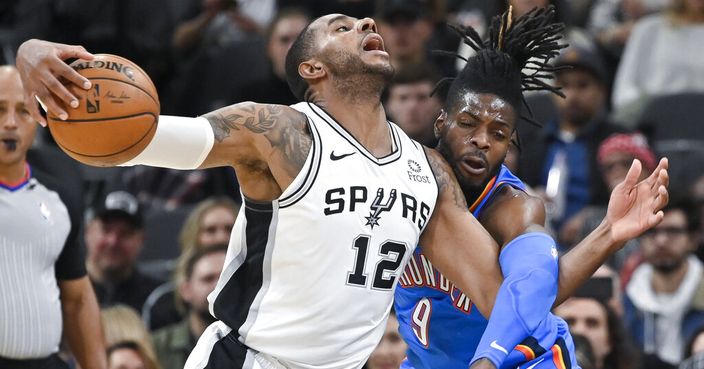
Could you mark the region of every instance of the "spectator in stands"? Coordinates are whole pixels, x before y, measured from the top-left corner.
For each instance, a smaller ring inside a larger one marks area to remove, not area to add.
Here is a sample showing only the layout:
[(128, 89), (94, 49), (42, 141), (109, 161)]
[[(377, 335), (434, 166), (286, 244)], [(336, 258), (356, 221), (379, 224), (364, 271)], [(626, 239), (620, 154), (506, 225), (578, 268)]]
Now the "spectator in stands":
[(704, 368), (704, 326), (702, 326), (691, 337), (685, 349), (684, 358), (686, 359), (679, 365), (679, 369), (700, 369)]
[(596, 369), (595, 364), (595, 360), (593, 350), (590, 343), (589, 339), (582, 335), (571, 332), (571, 333), (575, 348), (575, 357), (580, 366), (581, 369)]
[(365, 366), (368, 369), (395, 368), (399, 368), (406, 355), (407, 345), (399, 333), (399, 324), (394, 310), (392, 309), (387, 321), (386, 328), (379, 344), (371, 354)]
[(143, 348), (137, 343), (133, 341), (123, 341), (110, 346), (107, 351), (108, 359), (108, 369), (158, 369), (160, 368), (158, 364), (149, 360), (149, 359), (145, 354)]
[(380, 1), (378, 0), (292, 0), (276, 0), (280, 10), (291, 7), (299, 7), (304, 9), (314, 18), (328, 14), (339, 13), (358, 18), (370, 17), (374, 14), (375, 6)]
[(696, 254), (700, 259), (700, 260), (704, 261), (704, 175), (695, 180), (691, 187), (692, 201), (697, 204), (699, 215), (700, 222), (697, 233), (699, 238), (697, 244)]
[(682, 360), (685, 343), (695, 330), (704, 324), (704, 300), (694, 297), (704, 295), (703, 270), (702, 263), (692, 255), (694, 248), (694, 232), (698, 224), (697, 215), (690, 202), (674, 200), (664, 210), (664, 219), (660, 224), (645, 233), (641, 238), (641, 246), (645, 262), (635, 270), (626, 288), (624, 299), (626, 325), (639, 346), (649, 358), (645, 362), (649, 367), (664, 366), (675, 366)]
[[(424, 63), (430, 61), (428, 46), (433, 35), (434, 21), (429, 0), (384, 0), (380, 6), (379, 15), (375, 18), (380, 33), (384, 40), (384, 46), (390, 57), (392, 64), (397, 71), (410, 64)], [(447, 58), (450, 63), (454, 62)]]
[(430, 96), (436, 83), (440, 80), (439, 74), (432, 65), (426, 63), (422, 64), (409, 64), (397, 71), (387, 89), (387, 96), (385, 106), (390, 120), (397, 124), (413, 139), (429, 147), (435, 147), (437, 143), (434, 131), (434, 123), (442, 108), (443, 102), (436, 94)]
[(161, 283), (145, 275), (138, 270), (135, 263), (143, 243), (143, 224), (138, 202), (133, 195), (125, 191), (112, 191), (91, 210), (92, 215), (85, 229), (85, 242), (88, 250), (87, 259), (87, 265), (88, 273), (95, 289), (100, 305), (104, 307), (122, 303), (140, 311), (148, 295)]
[(666, 12), (644, 18), (637, 22), (628, 41), (616, 75), (612, 99), (614, 108), (625, 121), (630, 121), (636, 118), (643, 105), (653, 96), (683, 92), (704, 91), (704, 57), (704, 2), (697, 0), (673, 0), (670, 9)]
[(227, 250), (227, 244), (221, 244), (192, 250), (182, 255), (186, 260), (184, 264), (184, 272), (185, 278), (178, 287), (178, 296), (187, 306), (188, 312), (186, 317), (179, 323), (162, 328), (154, 333), (153, 338), (159, 360), (164, 369), (182, 369), (189, 355), (205, 328), (216, 320), (209, 312), (207, 297), (215, 288), (218, 278), (222, 271)]
[(193, 247), (198, 248), (219, 244), (226, 244), (229, 242), (231, 231), (239, 211), (239, 206), (227, 197), (213, 197), (200, 202), (191, 212), (184, 223), (180, 236), (180, 241), (182, 253)]
[[(602, 177), (610, 194), (616, 185), (625, 179), (626, 174), (634, 159), (638, 159), (642, 164), (641, 179), (645, 178), (654, 170), (657, 163), (655, 155), (642, 134), (636, 133), (629, 134), (621, 133), (610, 136), (602, 142), (597, 151), (598, 175)], [(583, 209), (566, 222), (560, 231), (560, 241), (562, 245), (570, 247), (578, 243), (600, 224), (606, 213), (606, 207), (602, 205), (591, 205)], [(609, 264), (617, 270), (620, 270), (624, 262), (629, 255), (639, 249), (637, 240), (632, 240), (610, 258)]]
[(174, 282), (170, 281), (163, 284), (152, 293), (146, 301), (150, 302), (144, 308), (143, 317), (152, 331), (180, 321), (184, 318), (185, 312), (180, 299), (175, 293), (176, 287), (181, 284), (185, 277), (183, 273), (188, 254), (197, 249), (220, 244), (228, 244), (233, 226), (239, 210), (239, 206), (227, 197), (215, 197), (204, 200), (192, 210), (184, 223), (180, 236), (181, 254), (174, 273)]
[(556, 66), (568, 66), (572, 68), (556, 72), (556, 84), (561, 87), (566, 97), (564, 99), (556, 96), (554, 101), (558, 109), (559, 116), (541, 129), (520, 129), (522, 149), (519, 168), (521, 178), (537, 190), (539, 186), (545, 189), (545, 197), (553, 227), (558, 230), (563, 222), (574, 215), (588, 204), (605, 204), (609, 192), (598, 173), (597, 148), (602, 141), (612, 134), (623, 129), (609, 123), (606, 117), (606, 78), (602, 61), (598, 53), (577, 47), (569, 47), (556, 59)]
[(595, 38), (604, 51), (610, 62), (618, 62), (624, 47), (632, 31), (634, 24), (641, 18), (648, 15), (662, 11), (668, 4), (669, 0), (595, 0), (589, 15), (586, 27)]
[(630, 345), (622, 321), (614, 311), (601, 299), (590, 296), (594, 291), (581, 290), (585, 292), (578, 291), (575, 296), (570, 298), (554, 309), (555, 314), (563, 318), (569, 325), (572, 334), (585, 336), (590, 342), (594, 356), (594, 369), (634, 369), (638, 368), (637, 354)]
[(24, 97), (24, 90), (16, 68), (3, 65), (0, 69), (0, 272), (0, 313), (0, 367), (9, 369), (35, 367), (52, 369), (68, 368), (58, 356), (59, 344), (63, 333), (77, 361), (85, 368), (106, 368), (101, 327), (97, 324), (98, 308), (86, 271), (83, 251), (78, 240), (81, 220), (81, 207), (74, 202), (65, 202), (60, 181), (48, 175), (39, 181), (26, 161), (26, 154), (34, 139), (36, 126), (27, 109)]
[(158, 363), (157, 357), (155, 351), (151, 338), (137, 312), (129, 306), (123, 305), (116, 305), (102, 310), (100, 316), (105, 336), (105, 341), (108, 348), (123, 342), (132, 342), (139, 346), (141, 355), (145, 362), (154, 363)]
[(298, 102), (290, 89), (286, 80), (285, 61), (287, 53), (293, 42), (310, 21), (310, 16), (302, 10), (295, 8), (289, 8), (280, 10), (269, 27), (267, 33), (267, 54), (272, 70), (266, 78), (254, 81), (237, 91), (233, 91), (232, 102), (245, 101), (264, 101), (268, 103), (287, 105), (291, 105)]
[(273, 17), (275, 11), (274, 0), (247, 1), (243, 0), (187, 0), (186, 10), (177, 16), (177, 25), (171, 42), (176, 55), (178, 69), (169, 93), (165, 98), (170, 102), (173, 111), (166, 111), (177, 115), (193, 116), (231, 104), (232, 92), (240, 90), (250, 82), (265, 78), (268, 71), (265, 50), (265, 41), (262, 34)]
[(215, 168), (196, 170), (181, 170), (142, 166), (133, 166), (135, 167), (124, 168), (117, 178), (108, 184), (107, 188), (117, 188), (124, 189), (136, 196), (139, 202), (141, 210), (144, 214), (151, 214), (155, 212), (171, 211), (182, 205), (195, 204), (211, 196), (227, 196), (236, 201), (240, 202), (239, 188), (234, 171), (230, 168)]

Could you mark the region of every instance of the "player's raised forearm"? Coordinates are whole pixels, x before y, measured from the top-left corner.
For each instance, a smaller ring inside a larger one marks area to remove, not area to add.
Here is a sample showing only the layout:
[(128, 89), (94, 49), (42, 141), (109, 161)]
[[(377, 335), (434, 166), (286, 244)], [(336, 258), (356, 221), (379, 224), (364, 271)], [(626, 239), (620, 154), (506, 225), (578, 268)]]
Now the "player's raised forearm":
[(574, 291), (586, 281), (605, 261), (613, 252), (614, 249), (618, 249), (624, 244), (618, 242), (611, 237), (611, 227), (607, 222), (603, 222), (581, 242), (571, 250), (560, 258), (559, 271), (559, 285), (558, 294), (554, 306), (558, 305), (571, 296)]
[(421, 236), (420, 244), (425, 254), (443, 275), (449, 279), (461, 290), (466, 293), (484, 316), (488, 317), (492, 309), (496, 295), (503, 279), (498, 264), (498, 245), (468, 210), (464, 196), (449, 166), (436, 152), (429, 151), (429, 157), (440, 191), (436, 208), (430, 221)]
[(667, 189), (669, 179), (667, 171), (668, 165), (667, 159), (662, 159), (657, 167), (650, 176), (641, 182), (637, 182), (641, 172), (641, 164), (636, 159), (626, 175), (625, 180), (613, 189), (607, 209), (607, 214), (602, 223), (581, 242), (560, 259), (560, 274), (558, 295), (555, 304), (559, 304), (572, 294), (585, 280), (589, 278), (604, 261), (612, 254), (618, 250), (629, 240), (638, 236), (643, 232), (659, 223), (663, 216), (661, 209), (667, 204), (669, 197)]

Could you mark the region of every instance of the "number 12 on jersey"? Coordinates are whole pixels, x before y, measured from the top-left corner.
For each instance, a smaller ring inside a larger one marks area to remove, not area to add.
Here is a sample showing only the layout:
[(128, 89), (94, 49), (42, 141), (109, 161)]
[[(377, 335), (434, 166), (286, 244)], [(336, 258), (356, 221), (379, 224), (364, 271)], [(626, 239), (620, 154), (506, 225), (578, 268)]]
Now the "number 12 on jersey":
[[(378, 254), (384, 257), (374, 266), (373, 280), (371, 285), (371, 289), (388, 290), (393, 287), (396, 272), (399, 268), (402, 262), (407, 249), (405, 244), (394, 241), (386, 241), (381, 244)], [(357, 286), (367, 287), (367, 279), (368, 275), (365, 272), (371, 237), (367, 235), (359, 235), (353, 242), (352, 248), (355, 250), (355, 259), (352, 272), (348, 272), (347, 277), (347, 284)]]

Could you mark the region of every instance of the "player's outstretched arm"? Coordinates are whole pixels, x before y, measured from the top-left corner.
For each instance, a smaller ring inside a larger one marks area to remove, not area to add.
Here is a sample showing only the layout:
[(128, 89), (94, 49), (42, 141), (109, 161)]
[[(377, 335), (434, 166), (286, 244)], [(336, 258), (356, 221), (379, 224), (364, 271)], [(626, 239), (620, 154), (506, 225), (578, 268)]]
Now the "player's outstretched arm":
[(278, 197), (292, 182), (303, 167), (312, 144), (306, 116), (302, 113), (288, 106), (243, 102), (216, 110), (201, 117), (192, 118), (161, 116), (154, 136), (142, 152), (121, 166), (145, 165), (178, 169), (189, 169), (231, 166), (235, 168), (240, 186), (244, 194), (251, 199), (262, 201), (270, 201)]
[(89, 60), (93, 60), (93, 55), (88, 52), (81, 46), (67, 45), (34, 39), (25, 42), (19, 47), (16, 58), (16, 65), (21, 77), (25, 93), (25, 100), (30, 113), (35, 120), (46, 127), (46, 119), (42, 117), (36, 104), (29, 103), (39, 98), (49, 112), (65, 120), (68, 116), (65, 107), (78, 108), (79, 101), (66, 87), (59, 79), (60, 78), (83, 89), (90, 89), (91, 83), (63, 61), (70, 58), (79, 58)]
[[(311, 140), (305, 115), (287, 106), (245, 102), (220, 109), (198, 118), (160, 116), (156, 132), (149, 144), (137, 157), (121, 165), (135, 165), (139, 164), (180, 169), (191, 169), (221, 166), (233, 166), (236, 170), (244, 192), (259, 200), (272, 200), (292, 181), (303, 166), (311, 145)], [(49, 112), (60, 117), (67, 117), (65, 107), (76, 108), (79, 100), (71, 94), (63, 83), (70, 83), (86, 89), (90, 88), (90, 82), (66, 64), (63, 59), (72, 58), (93, 59), (93, 55), (81, 47), (49, 42), (35, 39), (27, 41), (18, 49), (17, 63), (28, 101), (38, 96)], [(35, 104), (28, 104), (34, 119), (46, 126)]]
[(556, 305), (568, 298), (585, 280), (589, 278), (606, 259), (624, 245), (627, 241), (636, 237), (659, 223), (663, 217), (662, 208), (667, 204), (669, 197), (667, 189), (669, 183), (667, 158), (663, 158), (650, 176), (641, 182), (637, 182), (642, 169), (641, 163), (636, 159), (629, 170), (624, 181), (615, 187), (611, 195), (606, 216), (600, 225), (581, 242), (560, 258), (559, 292), (556, 301)]
[(489, 316), (498, 290), (502, 280), (501, 272), (498, 265), (498, 245), (468, 210), (465, 198), (450, 167), (438, 152), (426, 148), (426, 153), (438, 184), (439, 190), (437, 204), (429, 222), (421, 236), (420, 243), (424, 253), (441, 273), (449, 279), (461, 290), (469, 296), (473, 303), (484, 316)]

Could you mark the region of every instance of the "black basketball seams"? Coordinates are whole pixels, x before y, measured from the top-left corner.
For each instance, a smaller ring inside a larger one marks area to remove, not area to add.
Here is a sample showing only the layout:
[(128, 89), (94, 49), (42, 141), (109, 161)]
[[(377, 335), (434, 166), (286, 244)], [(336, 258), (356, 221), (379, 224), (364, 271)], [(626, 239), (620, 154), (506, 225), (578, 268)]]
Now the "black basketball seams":
[[(136, 117), (145, 115), (149, 115), (156, 118), (152, 122), (150, 128), (145, 132), (143, 136), (139, 138), (136, 142), (129, 146), (125, 148), (115, 152), (107, 154), (99, 155), (90, 155), (82, 153), (69, 149), (64, 146), (57, 140), (55, 140), (57, 144), (64, 150), (75, 154), (90, 158), (99, 158), (108, 157), (120, 154), (129, 150), (141, 143), (152, 131), (156, 129), (157, 125), (157, 120), (155, 115), (151, 113), (140, 113), (142, 114), (133, 115), (128, 117)], [(102, 119), (102, 121), (116, 120), (120, 119), (124, 119), (126, 117), (121, 117), (117, 118), (110, 118)]]

